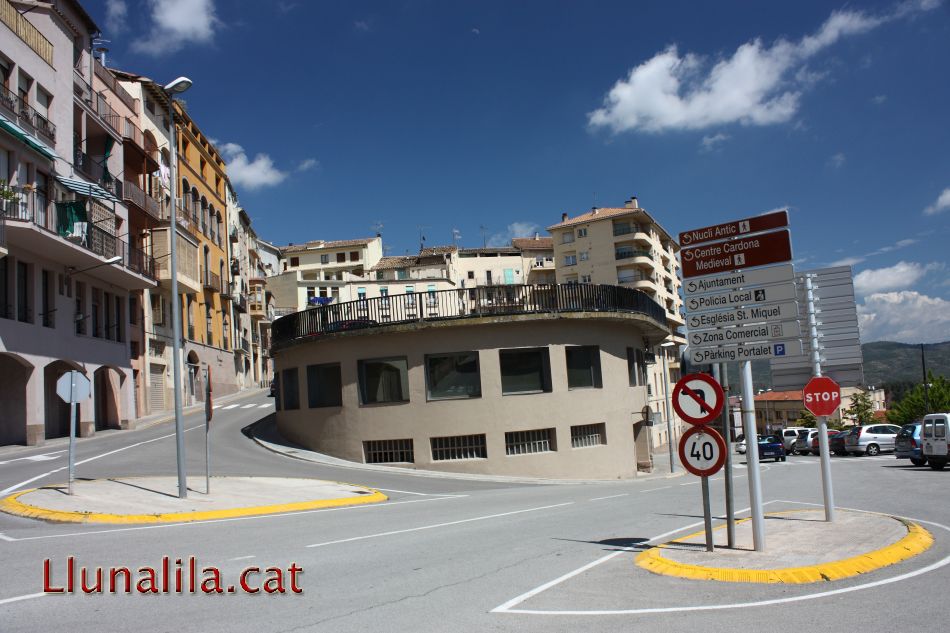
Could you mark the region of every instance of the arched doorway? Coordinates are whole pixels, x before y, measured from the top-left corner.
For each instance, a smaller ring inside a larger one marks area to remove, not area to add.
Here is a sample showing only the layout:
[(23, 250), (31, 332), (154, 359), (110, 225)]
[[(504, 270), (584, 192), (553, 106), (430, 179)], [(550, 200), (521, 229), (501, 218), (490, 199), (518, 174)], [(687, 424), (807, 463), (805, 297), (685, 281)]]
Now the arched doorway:
[(187, 396), (191, 404), (202, 398), (201, 380), (200, 361), (196, 352), (193, 350), (187, 354)]
[(27, 385), (34, 368), (31, 364), (15, 354), (0, 353), (0, 445), (19, 444), (26, 444), (27, 406)]
[[(76, 370), (85, 374), (85, 370), (79, 365), (70, 361), (59, 360), (49, 363), (44, 369), (45, 430), (46, 439), (69, 436), (69, 421), (70, 405), (62, 400), (56, 393), (56, 382), (66, 372)], [(77, 422), (77, 436), (79, 431), (78, 426), (78, 420), (82, 419), (80, 414), (81, 404), (76, 406)]]
[(95, 429), (98, 431), (110, 428), (120, 428), (120, 401), (121, 385), (125, 375), (116, 369), (108, 366), (102, 366), (94, 372), (94, 405)]

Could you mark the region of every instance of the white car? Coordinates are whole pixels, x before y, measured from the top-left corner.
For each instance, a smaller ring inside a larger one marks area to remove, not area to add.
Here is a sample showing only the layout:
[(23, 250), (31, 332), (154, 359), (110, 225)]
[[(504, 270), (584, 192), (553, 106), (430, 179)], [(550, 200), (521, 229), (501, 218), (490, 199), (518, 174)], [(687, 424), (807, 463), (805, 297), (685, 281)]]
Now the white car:
[(739, 454), (745, 454), (747, 449), (746, 441), (744, 436), (738, 436), (736, 444), (736, 452)]
[(799, 431), (810, 430), (803, 427), (787, 427), (781, 431), (781, 435), (785, 449), (787, 454), (795, 454), (795, 444), (798, 438)]

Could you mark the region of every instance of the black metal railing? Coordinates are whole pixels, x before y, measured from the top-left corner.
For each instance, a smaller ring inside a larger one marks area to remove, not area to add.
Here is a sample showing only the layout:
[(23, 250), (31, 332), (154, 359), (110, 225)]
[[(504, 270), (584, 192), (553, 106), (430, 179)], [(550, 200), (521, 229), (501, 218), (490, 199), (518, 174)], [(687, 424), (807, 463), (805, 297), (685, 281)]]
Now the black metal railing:
[(110, 174), (108, 170), (101, 162), (97, 161), (87, 154), (77, 149), (74, 153), (74, 166), (78, 172), (97, 183), (118, 198), (123, 199), (123, 182)]
[(18, 95), (0, 84), (0, 104), (16, 117), (19, 121), (49, 140), (55, 142), (56, 132), (56, 126), (44, 116), (27, 103)]
[(493, 315), (512, 315), (532, 313), (597, 312), (630, 312), (643, 314), (666, 326), (666, 310), (646, 294), (634, 289), (605, 285), (583, 284), (545, 284), (541, 285), (507, 285), (395, 295), (328, 305), (309, 309), (278, 318), (272, 325), (272, 343), (277, 346), (302, 338), (353, 329), (384, 326), (409, 322), (469, 318)]
[(637, 257), (646, 257), (652, 259), (651, 251), (645, 250), (624, 248), (615, 250), (615, 260), (627, 259)]

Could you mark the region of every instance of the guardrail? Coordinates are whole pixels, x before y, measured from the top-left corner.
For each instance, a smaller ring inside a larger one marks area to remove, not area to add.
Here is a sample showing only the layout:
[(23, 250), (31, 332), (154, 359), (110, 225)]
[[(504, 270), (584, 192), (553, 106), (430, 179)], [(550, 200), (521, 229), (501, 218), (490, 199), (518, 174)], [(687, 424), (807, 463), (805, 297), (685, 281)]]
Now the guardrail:
[(579, 284), (543, 284), (539, 285), (505, 285), (396, 295), (321, 306), (280, 317), (272, 324), (272, 345), (276, 347), (298, 339), (346, 330), (393, 325), (410, 322), (471, 318), (493, 315), (506, 315), (595, 311), (600, 312), (627, 312), (643, 314), (666, 326), (666, 309), (639, 290), (607, 285)]

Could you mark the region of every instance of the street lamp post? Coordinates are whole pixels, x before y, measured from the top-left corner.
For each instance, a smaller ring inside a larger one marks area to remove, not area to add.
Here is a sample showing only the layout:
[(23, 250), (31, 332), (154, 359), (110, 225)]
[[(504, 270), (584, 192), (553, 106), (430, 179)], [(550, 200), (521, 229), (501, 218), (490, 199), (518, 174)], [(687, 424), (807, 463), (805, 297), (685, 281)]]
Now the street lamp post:
[(182, 93), (191, 87), (192, 81), (185, 77), (180, 77), (163, 87), (168, 100), (170, 147), (170, 187), (171, 209), (169, 215), (169, 250), (172, 304), (173, 344), (174, 407), (177, 462), (177, 468), (179, 499), (187, 498), (187, 483), (185, 467), (184, 428), (182, 411), (181, 348), (182, 331), (180, 299), (178, 290), (177, 267), (177, 137), (175, 131), (175, 117), (173, 103), (174, 95)]
[(669, 375), (666, 348), (676, 345), (673, 341), (667, 341), (660, 344), (663, 360), (664, 405), (668, 437), (668, 448), (671, 474), (675, 472), (674, 450), (673, 445), (674, 441), (670, 407), (669, 382)]

